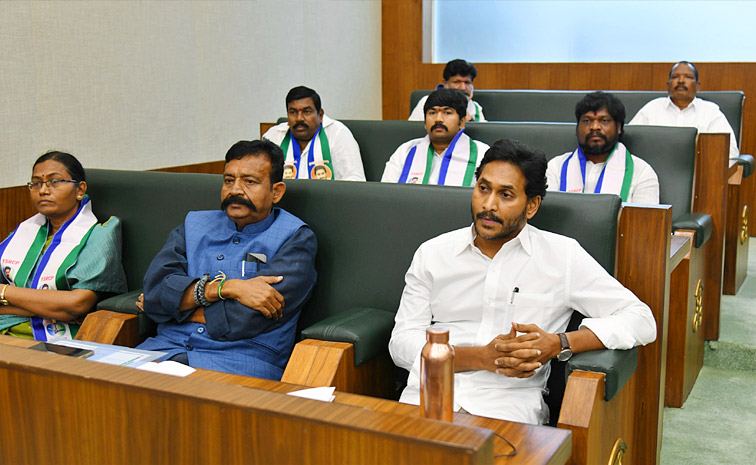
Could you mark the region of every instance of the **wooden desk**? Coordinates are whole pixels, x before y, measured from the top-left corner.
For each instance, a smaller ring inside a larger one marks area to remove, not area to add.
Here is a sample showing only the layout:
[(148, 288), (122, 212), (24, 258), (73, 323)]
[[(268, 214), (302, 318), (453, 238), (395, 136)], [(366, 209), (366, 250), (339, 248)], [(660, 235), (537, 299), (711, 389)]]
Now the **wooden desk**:
[[(457, 413), (453, 424), (419, 418), (417, 407), (385, 400), (337, 392), (334, 404), (281, 395), (302, 386), (202, 370), (185, 378), (181, 378), (25, 349), (33, 342), (0, 336), (0, 445), (6, 463), (142, 464), (231, 463), (433, 463), (565, 464), (571, 456), (571, 433), (565, 430), (495, 420)], [(494, 459), (494, 454), (505, 454), (512, 451), (492, 430), (512, 441), (519, 451), (515, 457)]]

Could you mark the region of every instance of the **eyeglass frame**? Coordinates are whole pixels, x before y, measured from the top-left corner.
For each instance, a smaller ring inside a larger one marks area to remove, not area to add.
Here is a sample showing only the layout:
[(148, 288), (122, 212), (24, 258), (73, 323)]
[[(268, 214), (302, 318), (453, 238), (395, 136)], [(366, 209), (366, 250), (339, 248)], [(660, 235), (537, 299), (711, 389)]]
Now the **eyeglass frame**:
[(62, 182), (79, 184), (81, 181), (70, 179), (50, 179), (52, 180), (40, 181), (36, 181), (28, 182), (27, 185), (30, 191), (37, 191), (41, 189), (43, 184), (49, 189), (56, 189), (62, 186), (57, 186)]

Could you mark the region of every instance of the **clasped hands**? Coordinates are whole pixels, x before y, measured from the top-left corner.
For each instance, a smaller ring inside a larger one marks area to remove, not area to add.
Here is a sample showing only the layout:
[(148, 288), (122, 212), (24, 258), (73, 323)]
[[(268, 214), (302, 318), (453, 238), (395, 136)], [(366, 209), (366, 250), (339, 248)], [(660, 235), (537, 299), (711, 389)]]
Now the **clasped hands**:
[[(558, 336), (545, 331), (534, 324), (521, 324), (513, 322), (509, 333), (496, 336), (489, 344), (480, 348), (480, 356), (481, 368), (490, 371), (512, 377), (525, 378), (533, 376), (538, 368), (547, 363), (558, 354), (561, 347)], [(517, 336), (518, 332), (523, 334)]]

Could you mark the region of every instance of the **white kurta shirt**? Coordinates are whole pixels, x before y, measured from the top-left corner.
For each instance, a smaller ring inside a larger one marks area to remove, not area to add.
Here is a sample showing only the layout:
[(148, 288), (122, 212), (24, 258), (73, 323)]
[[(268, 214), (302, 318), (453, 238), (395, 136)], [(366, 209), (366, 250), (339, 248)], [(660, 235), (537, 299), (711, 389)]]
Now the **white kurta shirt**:
[[(475, 116), (477, 112), (479, 116), (478, 122), (487, 122), (483, 114), (483, 110), (481, 105), (470, 98), (467, 107), (467, 112), (470, 117), (470, 121), (476, 121)], [(420, 99), (412, 111), (408, 120), (411, 121), (424, 121), (425, 119), (424, 105), (428, 97), (427, 95)]]
[[(457, 346), (485, 346), (497, 335), (509, 333), (512, 321), (524, 324), (534, 323), (549, 333), (564, 332), (574, 309), (587, 316), (580, 327), (590, 328), (607, 348), (626, 349), (656, 340), (656, 324), (649, 307), (607, 273), (575, 240), (526, 225), (517, 237), (504, 244), (492, 260), (473, 244), (474, 228), (468, 227), (441, 235), (422, 244), (416, 252), (405, 278), (405, 284), (389, 346), (391, 356), (397, 365), (410, 371), (407, 387), (402, 394), (400, 401), (419, 405), (420, 352), (425, 343), (425, 330), (429, 325), (449, 328), (451, 344)], [(472, 414), (529, 423), (545, 423), (548, 419), (548, 409), (541, 398), (551, 366), (546, 363), (531, 378), (515, 378), (486, 371), (455, 372), (455, 411), (460, 406)]]
[[(632, 155), (634, 170), (627, 202), (643, 204), (659, 204), (659, 183), (657, 175), (651, 166), (641, 158)], [(562, 165), (573, 152), (568, 152), (552, 159), (548, 162), (547, 173), (548, 191), (560, 191)], [(586, 160), (585, 188), (584, 192), (593, 193), (606, 163), (596, 163)], [(619, 195), (621, 192), (610, 192)]]
[(739, 156), (739, 152), (733, 129), (716, 103), (700, 99), (696, 97), (685, 109), (681, 109), (675, 105), (669, 97), (660, 97), (649, 102), (641, 108), (628, 124), (633, 125), (649, 125), (683, 127), (695, 127), (699, 133), (730, 133), (730, 147), (729, 158), (735, 158)]
[[(322, 119), (322, 125), (328, 139), (333, 167), (333, 179), (338, 180), (366, 181), (359, 146), (349, 129), (342, 123), (325, 115)], [(269, 129), (262, 137), (280, 145), (289, 129), (288, 123), (284, 122)], [(302, 169), (297, 174), (297, 179), (308, 179), (307, 174), (309, 170)], [(303, 150), (301, 150), (302, 156), (306, 158), (313, 140), (311, 139)], [(296, 143), (294, 139), (291, 143)]]
[[(381, 178), (381, 182), (398, 182), (408, 155), (412, 147), (419, 144), (424, 138), (418, 138), (409, 141), (399, 146), (391, 156), (387, 163)], [(432, 162), (431, 173), (429, 179), (429, 184), (438, 184), (442, 161), (449, 147), (440, 153), (434, 151), (434, 156)], [(473, 140), (478, 149), (478, 154), (476, 164), (476, 170), (479, 165), (486, 152), (490, 147), (486, 144), (477, 140)], [(456, 144), (469, 144), (469, 137), (464, 133)], [(426, 153), (416, 153), (415, 156), (425, 157)], [(423, 183), (420, 179), (418, 184)], [(425, 138), (429, 137), (426, 134)]]

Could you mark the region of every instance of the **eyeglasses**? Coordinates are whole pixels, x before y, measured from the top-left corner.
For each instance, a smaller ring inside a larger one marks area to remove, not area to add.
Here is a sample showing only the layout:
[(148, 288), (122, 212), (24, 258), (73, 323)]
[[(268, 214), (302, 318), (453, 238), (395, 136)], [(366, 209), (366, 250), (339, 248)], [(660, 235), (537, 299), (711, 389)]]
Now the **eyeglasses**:
[(44, 183), (49, 189), (56, 189), (62, 187), (62, 183), (73, 183), (78, 184), (80, 181), (68, 179), (51, 179), (53, 180), (41, 181), (36, 181), (27, 183), (28, 188), (32, 191), (39, 191)]

